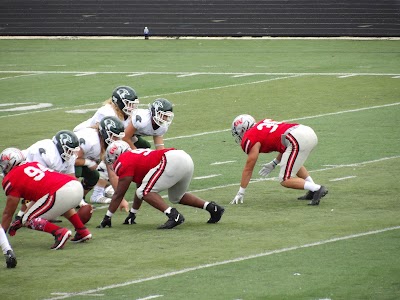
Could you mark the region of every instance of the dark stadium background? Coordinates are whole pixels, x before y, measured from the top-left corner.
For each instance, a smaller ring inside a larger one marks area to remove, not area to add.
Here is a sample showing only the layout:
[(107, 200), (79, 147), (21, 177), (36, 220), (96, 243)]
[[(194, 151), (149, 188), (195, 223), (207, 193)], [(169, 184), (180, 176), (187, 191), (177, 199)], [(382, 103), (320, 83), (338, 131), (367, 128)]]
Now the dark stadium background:
[(151, 35), (176, 37), (185, 36), (231, 36), (235, 37), (248, 36), (258, 37), (265, 36), (317, 37), (322, 36), (330, 37), (345, 36), (370, 37), (400, 37), (400, 0), (394, 0), (237, 0), (159, 0), (141, 1), (119, 0), (63, 0), (57, 1), (47, 0), (0, 0), (0, 36), (142, 36), (144, 26), (149, 27)]

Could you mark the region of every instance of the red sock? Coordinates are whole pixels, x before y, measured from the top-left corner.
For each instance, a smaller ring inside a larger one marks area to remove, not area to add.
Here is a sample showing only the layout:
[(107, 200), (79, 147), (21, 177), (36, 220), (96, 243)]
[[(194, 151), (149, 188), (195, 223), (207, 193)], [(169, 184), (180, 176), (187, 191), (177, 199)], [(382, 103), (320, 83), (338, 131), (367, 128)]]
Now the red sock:
[(85, 228), (85, 227), (77, 213), (73, 214), (69, 219), (70, 223), (71, 222), (75, 229), (76, 230), (80, 229)]
[(28, 221), (27, 227), (35, 230), (42, 231), (52, 234), (57, 230), (62, 228), (52, 223), (45, 219), (41, 218), (35, 218), (35, 219)]

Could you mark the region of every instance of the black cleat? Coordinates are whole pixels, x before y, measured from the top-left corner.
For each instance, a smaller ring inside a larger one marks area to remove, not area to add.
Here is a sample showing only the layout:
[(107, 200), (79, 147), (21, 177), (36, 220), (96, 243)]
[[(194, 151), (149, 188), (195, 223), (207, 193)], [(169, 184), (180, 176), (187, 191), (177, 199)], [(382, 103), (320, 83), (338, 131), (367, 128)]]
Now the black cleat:
[(181, 224), (185, 221), (185, 218), (174, 208), (172, 208), (170, 213), (168, 215), (169, 218), (167, 222), (162, 225), (159, 226), (158, 229), (171, 229)]
[(207, 223), (218, 223), (221, 218), (225, 210), (225, 209), (217, 204), (213, 201), (207, 205), (206, 210), (209, 211), (209, 212), (211, 216)]
[(17, 260), (15, 255), (13, 251), (12, 250), (8, 250), (4, 256), (5, 256), (7, 268), (15, 268), (17, 264)]
[(310, 202), (309, 205), (319, 205), (320, 201), (328, 192), (327, 188), (324, 186), (320, 186), (322, 187), (318, 190), (314, 192), (313, 198)]
[(304, 195), (303, 196), (296, 198), (299, 200), (312, 200), (314, 195), (314, 193), (315, 192), (309, 191)]

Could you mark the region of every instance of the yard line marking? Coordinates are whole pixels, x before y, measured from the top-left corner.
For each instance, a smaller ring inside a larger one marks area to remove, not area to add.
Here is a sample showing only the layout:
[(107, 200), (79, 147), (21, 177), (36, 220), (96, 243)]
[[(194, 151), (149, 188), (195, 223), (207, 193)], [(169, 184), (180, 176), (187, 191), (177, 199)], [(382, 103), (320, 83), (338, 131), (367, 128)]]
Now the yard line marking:
[(212, 165), (216, 165), (227, 164), (237, 162), (235, 161), (226, 161), (222, 162), (216, 162), (209, 164)]
[(199, 73), (189, 73), (185, 74), (177, 75), (176, 77), (180, 78), (183, 77), (189, 77), (193, 76), (200, 75)]
[(243, 74), (239, 74), (231, 76), (234, 78), (236, 78), (243, 77), (256, 75), (253, 73), (245, 73)]
[(357, 76), (354, 74), (346, 74), (348, 75), (343, 75), (337, 77), (339, 78), (345, 78)]
[(141, 73), (135, 73), (127, 75), (127, 77), (132, 77), (145, 75), (147, 74)]
[(84, 76), (88, 76), (98, 74), (95, 72), (85, 72), (87, 73), (82, 73), (74, 75), (74, 76), (79, 77)]
[(332, 182), (344, 180), (358, 177), (356, 176), (349, 176), (345, 177), (337, 178), (329, 180), (330, 181)]
[(0, 80), (12, 79), (22, 77), (35, 76), (40, 74), (33, 73), (35, 74), (25, 74), (12, 76), (0, 78)]
[(400, 229), (400, 226), (394, 226), (381, 229), (348, 235), (346, 236), (328, 239), (301, 245), (288, 247), (264, 252), (252, 255), (240, 257), (218, 262), (200, 265), (166, 273), (145, 278), (129, 281), (123, 283), (100, 287), (90, 290), (66, 294), (61, 296), (47, 299), (45, 300), (55, 300), (96, 293), (106, 290), (123, 287), (136, 284), (170, 277), (204, 269), (234, 263), (267, 256), (308, 248), (351, 239), (377, 234)]
[(221, 174), (211, 174), (213, 175), (201, 176), (192, 178), (195, 180), (204, 179), (206, 179), (216, 177), (223, 175)]
[(143, 298), (139, 298), (135, 300), (145, 300), (152, 299), (156, 298), (163, 297), (163, 295), (153, 295)]
[(38, 103), (36, 104), (35, 104), (27, 106), (21, 106), (10, 108), (4, 109), (0, 109), (0, 112), (6, 112), (19, 111), (23, 111), (37, 109), (51, 107), (54, 105), (50, 103)]

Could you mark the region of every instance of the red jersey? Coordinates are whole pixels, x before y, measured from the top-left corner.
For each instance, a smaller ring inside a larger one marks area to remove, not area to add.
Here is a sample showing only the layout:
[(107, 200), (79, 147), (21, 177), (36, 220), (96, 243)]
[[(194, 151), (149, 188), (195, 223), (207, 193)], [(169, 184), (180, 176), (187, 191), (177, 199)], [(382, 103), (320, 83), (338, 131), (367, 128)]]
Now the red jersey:
[(293, 127), (299, 124), (291, 123), (278, 122), (271, 119), (265, 119), (258, 122), (253, 127), (246, 131), (242, 139), (241, 146), (244, 152), (248, 154), (253, 146), (258, 142), (262, 143), (261, 144), (260, 153), (268, 153), (276, 151), (282, 153), (285, 151), (286, 147), (282, 144), (281, 137), (289, 128)]
[(59, 173), (45, 167), (37, 162), (28, 162), (15, 167), (5, 176), (2, 182), (2, 185), (6, 195), (8, 195), (29, 200), (36, 201), (47, 194), (53, 194), (60, 188), (69, 182), (76, 179), (68, 175)]
[(169, 148), (167, 149), (158, 150), (144, 149), (137, 149), (122, 153), (114, 163), (113, 167), (115, 172), (117, 176), (121, 178), (129, 176), (133, 176), (132, 182), (139, 184), (141, 184), (143, 179), (150, 170), (159, 164), (165, 152), (175, 149), (173, 148)]

